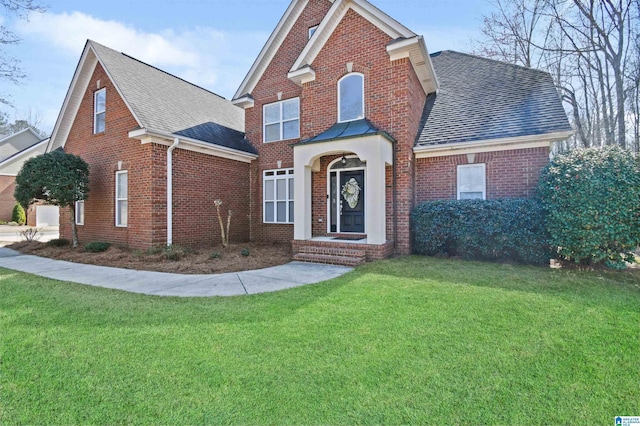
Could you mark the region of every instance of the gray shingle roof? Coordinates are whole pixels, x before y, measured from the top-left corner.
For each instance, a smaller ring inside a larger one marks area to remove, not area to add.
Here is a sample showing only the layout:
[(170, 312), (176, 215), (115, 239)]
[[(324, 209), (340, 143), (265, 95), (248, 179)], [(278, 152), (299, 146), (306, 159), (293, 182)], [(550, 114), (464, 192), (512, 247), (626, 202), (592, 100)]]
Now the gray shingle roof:
[(90, 40), (88, 41), (116, 86), (143, 128), (174, 134), (178, 134), (218, 145), (253, 153), (254, 149), (244, 138), (244, 111), (220, 96), (124, 54)]
[(426, 103), (416, 146), (425, 146), (544, 134), (572, 130), (551, 77), (548, 73), (541, 71), (452, 51), (444, 51), (430, 55), (440, 83), (440, 89), (437, 94), (430, 95)]

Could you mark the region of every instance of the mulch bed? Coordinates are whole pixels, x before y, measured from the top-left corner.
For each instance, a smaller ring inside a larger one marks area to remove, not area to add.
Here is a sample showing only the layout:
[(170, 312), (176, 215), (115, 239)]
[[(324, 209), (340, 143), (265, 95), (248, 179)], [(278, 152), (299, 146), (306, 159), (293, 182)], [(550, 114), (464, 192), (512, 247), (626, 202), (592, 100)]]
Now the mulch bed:
[[(109, 249), (101, 253), (86, 253), (83, 246), (73, 249), (69, 246), (63, 247), (50, 247), (46, 243), (36, 242), (20, 242), (5, 246), (21, 253), (80, 263), (131, 269), (187, 274), (206, 274), (244, 271), (264, 268), (288, 263), (292, 259), (291, 243), (252, 243), (230, 244), (225, 248), (220, 246), (203, 248), (191, 250), (187, 249), (180, 249), (180, 260), (169, 260), (165, 254), (160, 249), (144, 251), (125, 248), (112, 245)], [(244, 248), (248, 250), (249, 256), (242, 255)]]

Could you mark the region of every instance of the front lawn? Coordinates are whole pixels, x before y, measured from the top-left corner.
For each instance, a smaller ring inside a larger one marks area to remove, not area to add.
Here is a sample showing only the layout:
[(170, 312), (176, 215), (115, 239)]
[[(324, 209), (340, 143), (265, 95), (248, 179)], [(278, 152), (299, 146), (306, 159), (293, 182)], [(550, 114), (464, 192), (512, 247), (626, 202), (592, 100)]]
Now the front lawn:
[(55, 281), (0, 269), (0, 424), (343, 424), (347, 423), (380, 424), (613, 424), (615, 416), (640, 414), (640, 274), (629, 272), (585, 272), (411, 257), (369, 264), (333, 281), (277, 293), (232, 298), (190, 299), (151, 297)]

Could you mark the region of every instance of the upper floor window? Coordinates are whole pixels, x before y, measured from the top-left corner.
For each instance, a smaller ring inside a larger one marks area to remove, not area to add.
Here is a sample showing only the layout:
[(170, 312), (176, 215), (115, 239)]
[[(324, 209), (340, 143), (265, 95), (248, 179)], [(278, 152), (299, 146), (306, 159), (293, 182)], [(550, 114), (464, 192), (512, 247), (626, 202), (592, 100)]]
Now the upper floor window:
[(338, 94), (339, 122), (353, 121), (364, 118), (364, 75), (357, 73), (351, 73), (339, 80), (338, 87)]
[(105, 131), (105, 123), (106, 101), (106, 89), (104, 88), (99, 90), (94, 93), (94, 134), (100, 133)]
[(295, 98), (269, 104), (263, 106), (263, 121), (264, 125), (263, 132), (263, 138), (264, 142), (271, 142), (283, 140), (299, 138), (300, 132), (300, 103), (299, 98)]
[(486, 199), (486, 165), (483, 163), (477, 164), (459, 165), (457, 169), (457, 197), (459, 200), (466, 199)]

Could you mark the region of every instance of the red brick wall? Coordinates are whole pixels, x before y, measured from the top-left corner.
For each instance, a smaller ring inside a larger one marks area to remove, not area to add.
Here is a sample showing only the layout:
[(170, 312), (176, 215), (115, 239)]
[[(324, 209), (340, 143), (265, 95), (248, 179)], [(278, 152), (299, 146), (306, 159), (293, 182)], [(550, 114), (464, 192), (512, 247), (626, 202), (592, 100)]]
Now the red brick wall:
[(8, 222), (11, 220), (12, 216), (13, 209), (15, 205), (16, 201), (14, 198), (15, 184), (15, 176), (8, 176), (0, 175), (0, 220)]
[[(507, 198), (529, 198), (536, 194), (539, 177), (542, 170), (549, 162), (549, 149), (545, 147), (528, 149), (513, 150), (475, 154), (474, 163), (486, 163), (486, 186), (488, 199)], [(467, 155), (450, 156), (418, 159), (416, 169), (416, 191), (418, 203), (430, 200), (457, 198), (457, 165), (469, 164)]]
[[(398, 237), (396, 251), (400, 254), (408, 254), (410, 250), (409, 218), (413, 203), (413, 147), (426, 98), (408, 58), (391, 62), (385, 47), (391, 40), (387, 35), (354, 11), (349, 10), (315, 60), (313, 66), (316, 73), (316, 81), (303, 85), (302, 138), (311, 137), (327, 129), (337, 121), (337, 86), (339, 79), (348, 74), (346, 63), (353, 62), (353, 71), (363, 73), (365, 80), (365, 115), (376, 127), (389, 133), (396, 141), (397, 213)], [(386, 189), (387, 237), (393, 239), (393, 168), (388, 168)], [(324, 180), (325, 199), (314, 193), (318, 202), (313, 205), (314, 215), (323, 214), (326, 218), (326, 167), (323, 160), (320, 173), (314, 175), (314, 182)], [(314, 227), (318, 228), (318, 219), (314, 218)]]
[[(142, 144), (137, 140), (128, 138), (128, 132), (139, 126), (102, 68), (98, 63), (85, 94), (65, 146), (65, 151), (80, 156), (90, 165), (90, 192), (85, 204), (85, 224), (77, 227), (81, 242), (104, 241), (134, 248), (144, 248), (166, 244), (166, 165), (167, 147), (159, 144)], [(199, 246), (219, 242), (219, 229), (214, 226), (215, 209), (212, 199), (221, 198), (236, 215), (232, 220), (231, 239), (235, 241), (246, 241), (249, 235), (246, 214), (241, 211), (248, 211), (248, 165), (234, 161), (186, 151), (179, 148), (174, 151), (174, 243), (191, 246)], [(120, 161), (121, 170), (128, 170), (128, 227), (115, 227), (115, 175)], [(93, 95), (99, 80), (101, 88), (106, 86), (106, 124), (105, 133), (93, 135)], [(71, 239), (71, 230), (69, 214), (64, 208), (61, 212), (61, 237)]]
[(214, 201), (220, 199), (223, 203), (220, 209), (224, 224), (226, 230), (228, 210), (232, 211), (229, 242), (244, 242), (249, 240), (249, 164), (199, 153), (177, 149), (173, 153), (173, 183), (174, 187), (173, 196), (173, 240), (175, 244), (193, 247), (217, 245), (221, 243), (219, 223)]
[[(302, 88), (289, 80), (287, 75), (293, 64), (305, 46), (308, 40), (308, 29), (319, 24), (332, 5), (328, 0), (310, 0), (308, 4), (284, 41), (252, 93), (255, 103), (254, 107), (246, 110), (245, 117), (245, 126), (247, 139), (255, 146), (259, 153), (259, 159), (252, 168), (251, 175), (251, 203), (252, 219), (251, 236), (253, 240), (287, 242), (293, 239), (293, 225), (273, 224), (263, 224), (263, 206), (262, 202), (263, 194), (262, 182), (263, 170), (278, 169), (278, 161), (281, 161), (281, 168), (293, 168), (293, 149), (290, 145), (300, 139), (282, 141), (263, 144), (263, 130), (262, 123), (263, 105), (278, 101), (278, 93), (282, 93), (282, 100), (298, 97), (302, 95)], [(301, 114), (308, 107), (301, 101)]]
[[(385, 47), (392, 39), (351, 9), (346, 15), (316, 58), (312, 66), (316, 73), (316, 80), (300, 88), (287, 78), (287, 73), (306, 43), (308, 27), (318, 24), (331, 5), (327, 0), (311, 0), (253, 92), (255, 107), (246, 110), (246, 122), (247, 136), (260, 153), (259, 161), (252, 172), (253, 239), (292, 239), (293, 225), (262, 225), (262, 170), (276, 168), (278, 159), (282, 161), (282, 167), (293, 167), (293, 150), (290, 146), (295, 140), (262, 144), (262, 113), (264, 104), (278, 101), (277, 93), (282, 91), (282, 99), (301, 96), (301, 138), (308, 138), (323, 132), (337, 121), (337, 83), (347, 72), (346, 63), (353, 63), (353, 71), (365, 75), (365, 115), (374, 125), (390, 134), (398, 142), (396, 167), (398, 195), (398, 253), (410, 253), (409, 216), (414, 201), (413, 188), (413, 155), (412, 150), (426, 97), (408, 59), (391, 62)], [(326, 231), (327, 212), (326, 203), (326, 166), (331, 158), (324, 158), (319, 173), (313, 173), (313, 235), (324, 235)], [(393, 239), (393, 174), (390, 166), (387, 171), (387, 237)]]

